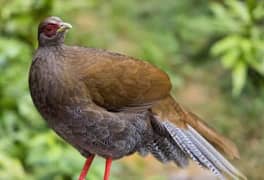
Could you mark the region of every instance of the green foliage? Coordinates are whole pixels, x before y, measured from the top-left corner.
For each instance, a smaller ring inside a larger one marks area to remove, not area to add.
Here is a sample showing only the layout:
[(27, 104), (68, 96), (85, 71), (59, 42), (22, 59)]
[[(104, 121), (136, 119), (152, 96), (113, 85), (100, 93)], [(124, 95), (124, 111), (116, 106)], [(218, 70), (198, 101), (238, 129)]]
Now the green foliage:
[(263, 57), (264, 53), (264, 45), (263, 26), (261, 23), (264, 17), (264, 2), (255, 0), (242, 1), (234, 0), (227, 0), (222, 4), (216, 3), (212, 4), (212, 9), (214, 13), (217, 27), (219, 27), (218, 33), (223, 35), (224, 37), (216, 43), (212, 48), (212, 53), (216, 56), (220, 56), (221, 61), (224, 67), (231, 70), (232, 74), (233, 86), (233, 95), (238, 96), (241, 92), (246, 83), (249, 69), (253, 70), (260, 75), (263, 80), (264, 76), (264, 61)]

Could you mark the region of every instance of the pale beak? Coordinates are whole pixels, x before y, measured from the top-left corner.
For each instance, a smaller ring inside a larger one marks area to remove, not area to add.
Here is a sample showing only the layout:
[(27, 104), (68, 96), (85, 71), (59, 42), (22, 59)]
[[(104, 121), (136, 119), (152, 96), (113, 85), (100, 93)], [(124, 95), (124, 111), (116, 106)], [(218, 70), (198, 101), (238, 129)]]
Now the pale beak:
[(57, 32), (63, 32), (67, 30), (67, 29), (71, 29), (72, 27), (72, 25), (68, 23), (63, 22), (62, 24), (61, 22), (59, 29), (58, 28)]

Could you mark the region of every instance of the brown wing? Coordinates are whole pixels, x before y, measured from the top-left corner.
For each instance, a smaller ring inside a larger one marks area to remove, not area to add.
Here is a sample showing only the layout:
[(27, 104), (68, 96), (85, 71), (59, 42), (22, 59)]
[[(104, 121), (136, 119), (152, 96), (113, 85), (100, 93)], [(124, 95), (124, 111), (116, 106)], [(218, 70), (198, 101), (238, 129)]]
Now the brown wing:
[(221, 135), (211, 128), (201, 119), (196, 115), (193, 113), (186, 110), (179, 104), (170, 96), (169, 96), (156, 103), (152, 108), (152, 112), (156, 114), (161, 117), (161, 119), (170, 121), (177, 125), (179, 127), (186, 128), (188, 124), (189, 125), (191, 126), (210, 142), (215, 145), (224, 152), (231, 158), (239, 158), (239, 153), (235, 144)]
[(137, 60), (126, 56), (105, 51), (93, 50), (90, 49), (88, 53), (80, 60), (78, 71), (80, 77), (85, 83), (93, 101), (97, 104), (109, 110), (113, 110), (117, 111), (122, 110), (137, 110), (149, 108), (153, 102), (161, 99), (165, 97), (170, 93), (171, 85), (169, 78), (166, 73), (163, 72), (154, 66), (146, 62)]

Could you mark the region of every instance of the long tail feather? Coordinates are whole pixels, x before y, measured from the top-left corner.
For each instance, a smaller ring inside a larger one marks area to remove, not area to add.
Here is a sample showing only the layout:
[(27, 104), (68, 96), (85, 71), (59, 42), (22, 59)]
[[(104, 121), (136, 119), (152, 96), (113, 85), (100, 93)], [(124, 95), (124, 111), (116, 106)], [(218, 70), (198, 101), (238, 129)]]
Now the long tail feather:
[(181, 150), (189, 155), (191, 159), (198, 163), (200, 165), (208, 169), (216, 176), (220, 179), (225, 179), (223, 172), (227, 174), (234, 179), (245, 179), (247, 178), (243, 175), (232, 165), (211, 145), (194, 129), (190, 126), (188, 124), (188, 128), (184, 129), (176, 127), (175, 125), (167, 121), (166, 120), (163, 124), (167, 131), (170, 135), (171, 137), (177, 144), (181, 149)]
[(164, 121), (168, 120), (172, 123), (179, 128), (187, 128), (187, 124), (193, 127), (196, 131), (204, 137), (211, 143), (231, 158), (239, 158), (239, 153), (237, 148), (234, 143), (218, 133), (207, 125), (203, 120), (193, 113), (188, 111), (178, 103), (176, 102), (172, 96), (169, 96), (157, 102), (151, 109), (152, 112), (160, 118), (160, 121)]
[(220, 134), (218, 133), (206, 124), (203, 120), (193, 113), (188, 111), (186, 121), (194, 128), (195, 128), (197, 132), (198, 132), (205, 137), (206, 137), (207, 140), (215, 145), (221, 150), (227, 154), (230, 158), (239, 158), (239, 153), (237, 148), (236, 145), (226, 138)]
[(185, 152), (189, 155), (191, 159), (200, 165), (207, 168), (208, 169), (216, 176), (220, 179), (223, 180), (225, 179), (223, 175), (221, 173), (202, 153), (192, 142), (186, 135), (185, 129), (181, 129), (176, 127), (170, 123), (168, 122), (164, 122), (164, 125), (165, 127), (168, 131), (171, 136), (184, 152)]
[(226, 173), (231, 177), (234, 179), (239, 179), (236, 177), (240, 177), (242, 179), (248, 179), (237, 169), (228, 161), (204, 138), (194, 129), (190, 126), (188, 126), (189, 130), (188, 133), (195, 143), (203, 152), (209, 158), (214, 162), (217, 167)]

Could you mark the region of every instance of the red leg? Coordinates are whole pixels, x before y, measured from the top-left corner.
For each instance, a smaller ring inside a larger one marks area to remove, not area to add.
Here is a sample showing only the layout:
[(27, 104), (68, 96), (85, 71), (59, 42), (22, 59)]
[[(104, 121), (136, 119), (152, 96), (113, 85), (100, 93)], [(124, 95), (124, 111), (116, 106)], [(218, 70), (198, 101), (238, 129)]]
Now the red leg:
[(90, 155), (92, 156), (89, 156), (86, 160), (80, 175), (79, 178), (79, 180), (85, 180), (85, 178), (91, 165), (94, 158), (94, 155)]
[(107, 158), (106, 161), (105, 169), (104, 180), (109, 180), (111, 166), (112, 162), (112, 158)]

